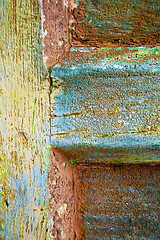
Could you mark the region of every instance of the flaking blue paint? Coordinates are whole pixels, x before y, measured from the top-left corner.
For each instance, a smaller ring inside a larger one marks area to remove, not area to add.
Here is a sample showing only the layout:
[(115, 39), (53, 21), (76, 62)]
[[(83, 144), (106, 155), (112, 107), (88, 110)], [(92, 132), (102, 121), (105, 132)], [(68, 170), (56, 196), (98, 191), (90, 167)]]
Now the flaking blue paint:
[[(33, 219), (30, 226), (35, 224), (38, 220), (35, 214), (33, 214), (33, 209), (30, 208), (33, 204), (33, 199), (34, 197), (35, 210), (36, 212), (36, 207), (40, 206), (41, 204), (42, 208), (46, 205), (46, 204), (48, 200), (47, 196), (46, 180), (47, 182), (47, 172), (44, 170), (41, 171), (38, 166), (35, 165), (30, 174), (25, 173), (21, 175), (20, 174), (16, 177), (12, 177), (11, 182), (12, 191), (14, 191), (15, 196), (13, 200), (9, 200), (9, 205), (7, 213), (3, 215), (4, 223), (3, 232), (4, 230), (4, 239), (8, 239), (8, 222), (10, 222), (12, 218), (13, 219), (17, 219), (16, 230), (17, 236), (13, 236), (18, 239), (21, 224), (22, 223), (18, 221), (18, 217), (22, 219), (20, 220), (26, 222), (30, 220), (28, 219)], [(9, 230), (11, 237), (13, 234), (13, 230), (11, 225)], [(39, 194), (36, 194), (37, 189), (39, 192)], [(22, 215), (23, 210), (25, 214)], [(32, 180), (30, 182), (30, 176)]]
[[(85, 159), (81, 156), (81, 160), (91, 160), (101, 159), (105, 160), (106, 154), (100, 153), (98, 147), (113, 149), (118, 148), (126, 149), (128, 148), (132, 149), (136, 148), (145, 149), (156, 149), (155, 154), (151, 154), (145, 156), (142, 161), (158, 161), (160, 157), (158, 150), (160, 147), (159, 124), (159, 109), (160, 83), (160, 66), (159, 61), (151, 57), (144, 60), (140, 60), (140, 56), (147, 56), (159, 53), (159, 47), (151, 48), (141, 48), (137, 47), (131, 52), (133, 60), (128, 59), (126, 55), (119, 55), (119, 61), (116, 57), (112, 58), (106, 58), (100, 59), (94, 63), (87, 61), (80, 64), (75, 64), (65, 60), (62, 65), (56, 65), (52, 68), (51, 77), (54, 79), (58, 78), (62, 86), (55, 97), (53, 106), (54, 112), (58, 117), (52, 118), (52, 144), (64, 148), (72, 148), (75, 152), (79, 147), (87, 150), (87, 146), (97, 148), (97, 155), (95, 149), (94, 154), (85, 154)], [(122, 51), (121, 47), (115, 50)], [(88, 56), (93, 53), (87, 52)]]

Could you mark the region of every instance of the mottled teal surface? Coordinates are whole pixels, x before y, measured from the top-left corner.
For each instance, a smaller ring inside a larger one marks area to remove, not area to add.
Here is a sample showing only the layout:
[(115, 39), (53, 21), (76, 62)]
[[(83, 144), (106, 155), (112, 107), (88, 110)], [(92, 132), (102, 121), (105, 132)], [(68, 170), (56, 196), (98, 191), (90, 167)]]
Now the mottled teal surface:
[[(139, 61), (138, 57), (133, 54), (131, 62), (126, 55), (117, 60), (108, 58), (100, 59), (94, 63), (90, 61), (75, 64), (68, 61), (64, 62), (60, 65), (55, 65), (52, 69), (51, 75), (53, 79), (58, 78), (60, 83), (59, 91), (55, 98), (52, 110), (58, 117), (52, 118), (52, 143), (60, 147), (68, 147), (72, 145), (89, 146), (89, 148), (96, 147), (106, 148), (128, 148), (159, 149), (160, 145), (160, 72), (160, 62), (151, 58)], [(144, 55), (153, 52), (159, 52), (159, 47), (155, 48), (137, 48), (138, 54)], [(155, 155), (160, 160), (159, 152), (157, 151)], [(105, 159), (105, 155), (100, 157)]]

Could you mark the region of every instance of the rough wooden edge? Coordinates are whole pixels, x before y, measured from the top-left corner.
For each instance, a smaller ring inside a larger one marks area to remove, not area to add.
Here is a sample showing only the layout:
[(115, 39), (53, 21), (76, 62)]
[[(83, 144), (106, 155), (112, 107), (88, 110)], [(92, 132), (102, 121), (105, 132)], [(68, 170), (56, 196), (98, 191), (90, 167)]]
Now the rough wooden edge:
[(50, 162), (49, 183), (50, 199), (49, 201), (50, 205), (49, 222), (49, 233), (50, 239), (61, 239), (70, 240), (74, 239), (78, 240), (81, 239), (81, 216), (80, 207), (81, 205), (80, 200), (81, 202), (79, 183), (79, 176), (76, 167), (74, 168), (67, 158), (60, 152), (56, 148), (52, 147), (50, 150)]

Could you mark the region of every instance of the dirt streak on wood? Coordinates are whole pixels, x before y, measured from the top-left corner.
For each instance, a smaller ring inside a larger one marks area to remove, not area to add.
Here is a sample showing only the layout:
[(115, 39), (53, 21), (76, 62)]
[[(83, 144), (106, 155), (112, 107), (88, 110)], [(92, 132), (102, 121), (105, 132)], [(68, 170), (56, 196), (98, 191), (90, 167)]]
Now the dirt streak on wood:
[(75, 116), (79, 115), (83, 113), (82, 111), (75, 111), (77, 112), (65, 113), (64, 112), (63, 116)]

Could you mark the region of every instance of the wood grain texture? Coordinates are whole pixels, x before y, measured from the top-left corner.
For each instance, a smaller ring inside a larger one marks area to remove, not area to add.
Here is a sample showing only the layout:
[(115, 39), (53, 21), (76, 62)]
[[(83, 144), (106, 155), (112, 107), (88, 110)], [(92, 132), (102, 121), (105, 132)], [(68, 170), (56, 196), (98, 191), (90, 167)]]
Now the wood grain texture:
[(55, 64), (62, 59), (69, 50), (71, 45), (72, 31), (73, 31), (75, 22), (72, 16), (72, 13), (73, 9), (77, 6), (74, 0), (64, 1), (65, 0), (60, 0), (56, 1), (52, 0), (48, 1), (44, 0), (42, 1), (43, 17), (43, 41), (44, 57), (44, 61), (48, 64), (46, 65), (50, 66)]
[(135, 1), (135, 0), (127, 1), (123, 0), (117, 1), (111, 0), (107, 1), (99, 0), (101, 1), (91, 0), (79, 0), (79, 5), (74, 11), (73, 15), (77, 22), (76, 27), (76, 33), (77, 37), (73, 39), (75, 46), (85, 45), (92, 46), (112, 45), (113, 46), (120, 45), (118, 46), (127, 45), (158, 45), (160, 42), (159, 27), (160, 27), (159, 23), (160, 17), (159, 13), (160, 9), (159, 1), (157, 0), (150, 1), (150, 0)]
[[(88, 161), (159, 161), (160, 157), (159, 152), (160, 135), (159, 106), (160, 93), (159, 84), (159, 53), (160, 55), (159, 47), (151, 48), (129, 48), (87, 48), (77, 47), (65, 58), (62, 63), (52, 68), (51, 75), (54, 82), (57, 78), (60, 84), (58, 90), (53, 87), (52, 110), (52, 114), (60, 117), (52, 118), (52, 143), (61, 148), (66, 150), (66, 154), (68, 154), (76, 159)], [(136, 148), (137, 150), (137, 158), (136, 155)], [(56, 96), (53, 94), (57, 92)]]
[(42, 80), (42, 59), (41, 52), (42, 48), (40, 36), (41, 21), (40, 20), (40, 6), (37, 0), (8, 0), (6, 1), (0, 1), (0, 10), (1, 14), (0, 23), (0, 28), (1, 32), (0, 37), (0, 95), (0, 153), (1, 167), (0, 176), (1, 214), (1, 234), (0, 239), (47, 239), (47, 230), (48, 224), (47, 213), (47, 161), (45, 159), (47, 151), (49, 137), (48, 132), (49, 107), (48, 102), (48, 89), (47, 82)]
[(61, 61), (68, 52), (70, 47), (85, 46), (100, 47), (105, 46), (157, 46), (160, 42), (159, 30), (160, 26), (159, 22), (160, 20), (159, 11), (160, 13), (159, 1), (155, 0), (151, 1), (147, 0), (137, 1), (133, 0), (129, 1), (122, 0), (118, 1), (111, 0), (107, 1), (81, 0), (73, 0), (65, 1), (61, 0), (57, 1), (49, 0), (51, 1), (42, 0), (42, 6), (43, 10), (42, 14), (43, 24), (43, 37), (44, 59), (48, 66), (49, 67), (54, 65), (59, 61)]
[(79, 173), (81, 177), (81, 196), (83, 200), (81, 207), (82, 208), (83, 230), (83, 239), (94, 239), (92, 240), (101, 239), (111, 239), (122, 240), (133, 239), (137, 240), (142, 239), (151, 239), (155, 240), (159, 239), (159, 205), (158, 201), (159, 195), (159, 176), (160, 166), (152, 165), (127, 164), (121, 165), (108, 164), (100, 165), (89, 164), (88, 166), (84, 164), (79, 166)]

